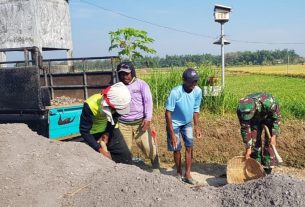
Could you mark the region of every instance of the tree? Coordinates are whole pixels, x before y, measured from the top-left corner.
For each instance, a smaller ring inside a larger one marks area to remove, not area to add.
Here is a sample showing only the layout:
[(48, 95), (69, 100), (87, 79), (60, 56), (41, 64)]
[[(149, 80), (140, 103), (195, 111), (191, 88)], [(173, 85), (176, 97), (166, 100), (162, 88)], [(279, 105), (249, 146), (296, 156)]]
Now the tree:
[(123, 56), (128, 56), (126, 57), (130, 60), (134, 60), (136, 58), (143, 58), (141, 52), (149, 53), (153, 54), (157, 52), (153, 49), (146, 46), (146, 45), (151, 43), (155, 41), (151, 38), (147, 36), (147, 32), (142, 30), (138, 30), (134, 28), (123, 28), (121, 29), (117, 29), (119, 30), (113, 32), (109, 32), (111, 40), (111, 46), (109, 47), (109, 51), (113, 50), (114, 49), (119, 49), (118, 55), (122, 57)]

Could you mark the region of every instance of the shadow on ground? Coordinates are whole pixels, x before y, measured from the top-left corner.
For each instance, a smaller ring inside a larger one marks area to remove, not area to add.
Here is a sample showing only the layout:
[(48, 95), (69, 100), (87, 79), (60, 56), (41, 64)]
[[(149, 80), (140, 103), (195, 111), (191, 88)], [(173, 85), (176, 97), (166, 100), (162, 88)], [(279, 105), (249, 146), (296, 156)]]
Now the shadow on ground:
[[(210, 186), (219, 187), (227, 184), (226, 176), (226, 165), (216, 164), (197, 163), (193, 163), (192, 167), (192, 171), (191, 174), (194, 180), (195, 180), (199, 183), (194, 187), (203, 186)], [(174, 164), (168, 163), (161, 163), (161, 166), (160, 173), (166, 175), (172, 176), (176, 176), (176, 170)], [(145, 171), (149, 172), (154, 173), (152, 169), (150, 164), (145, 162), (144, 160), (140, 158), (135, 158), (133, 164), (136, 166), (140, 168)], [(189, 187), (193, 187), (191, 185), (185, 183), (185, 184), (191, 186)], [(184, 170), (184, 165), (183, 168)]]

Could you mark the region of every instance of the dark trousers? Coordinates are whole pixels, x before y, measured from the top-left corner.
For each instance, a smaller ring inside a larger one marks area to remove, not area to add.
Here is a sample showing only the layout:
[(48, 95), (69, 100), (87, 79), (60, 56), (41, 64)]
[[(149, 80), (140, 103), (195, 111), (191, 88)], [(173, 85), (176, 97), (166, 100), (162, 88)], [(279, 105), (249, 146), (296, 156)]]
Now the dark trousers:
[[(110, 153), (113, 160), (114, 161), (118, 163), (131, 164), (132, 164), (132, 155), (127, 146), (125, 142), (121, 133), (118, 128), (114, 128), (109, 134), (109, 140), (107, 144), (107, 148)], [(99, 139), (102, 133), (92, 135), (95, 137), (96, 141), (97, 140)]]

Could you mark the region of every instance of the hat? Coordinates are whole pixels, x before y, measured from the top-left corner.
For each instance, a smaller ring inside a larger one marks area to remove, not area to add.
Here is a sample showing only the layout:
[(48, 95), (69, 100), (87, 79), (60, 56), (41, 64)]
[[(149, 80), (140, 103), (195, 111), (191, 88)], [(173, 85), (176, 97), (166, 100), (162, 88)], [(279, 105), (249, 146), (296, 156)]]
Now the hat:
[(119, 82), (115, 84), (111, 86), (110, 86), (102, 91), (102, 93), (104, 96), (104, 98), (109, 106), (115, 109), (117, 113), (122, 114), (120, 115), (128, 114), (130, 110), (131, 95), (128, 89), (122, 82)]
[(243, 120), (249, 120), (254, 116), (256, 109), (256, 104), (254, 99), (245, 97), (247, 98), (242, 98), (239, 102), (238, 110), (241, 112), (241, 116)]
[(119, 65), (118, 70), (117, 68), (118, 73), (122, 72), (131, 73), (132, 70), (128, 64), (125, 64), (123, 63)]
[(186, 69), (183, 73), (183, 80), (188, 81), (197, 81), (199, 78), (199, 76), (197, 72), (192, 68), (190, 68)]

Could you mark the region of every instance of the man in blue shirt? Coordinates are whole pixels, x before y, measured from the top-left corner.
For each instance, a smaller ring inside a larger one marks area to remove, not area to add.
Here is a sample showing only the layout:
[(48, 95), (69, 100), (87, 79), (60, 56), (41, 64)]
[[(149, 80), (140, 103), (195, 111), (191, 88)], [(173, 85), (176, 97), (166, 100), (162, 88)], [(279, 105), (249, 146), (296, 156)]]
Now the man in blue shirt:
[[(197, 184), (192, 178), (190, 173), (191, 171), (192, 160), (193, 150), (193, 123), (194, 125), (195, 136), (200, 139), (201, 135), (201, 132), (199, 128), (199, 116), (200, 106), (202, 98), (202, 91), (197, 85), (196, 87), (199, 77), (196, 71), (191, 68), (189, 68), (184, 71), (183, 76), (183, 84), (175, 87), (172, 89), (167, 99), (165, 117), (166, 117), (167, 133), (167, 142), (169, 151), (173, 151), (174, 159), (177, 170), (177, 175), (178, 179), (182, 180), (190, 184)], [(181, 136), (183, 140), (185, 147), (185, 172), (184, 177), (182, 177), (181, 154)]]

